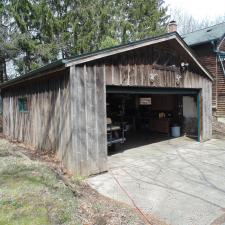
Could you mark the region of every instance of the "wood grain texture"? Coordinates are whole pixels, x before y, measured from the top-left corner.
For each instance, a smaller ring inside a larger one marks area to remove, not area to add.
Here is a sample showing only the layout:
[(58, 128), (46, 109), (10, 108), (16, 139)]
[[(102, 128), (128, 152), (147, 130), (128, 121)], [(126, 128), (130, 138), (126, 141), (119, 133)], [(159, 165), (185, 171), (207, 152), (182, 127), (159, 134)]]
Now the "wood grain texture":
[(92, 174), (96, 174), (107, 170), (107, 155), (106, 132), (106, 102), (105, 98), (106, 94), (105, 89), (105, 80), (104, 75), (106, 68), (103, 66), (97, 66), (89, 67), (84, 65), (75, 67), (71, 70), (70, 78), (72, 83), (76, 85), (74, 88), (79, 90), (71, 90), (71, 92), (75, 91), (73, 101), (71, 101), (72, 111), (72, 123), (75, 127), (75, 130), (73, 134), (73, 144), (72, 148), (74, 149), (73, 155), (74, 154), (73, 158), (75, 158), (79, 165), (77, 170), (73, 172), (86, 176)]
[[(202, 110), (201, 114), (202, 116), (201, 139), (202, 141), (210, 139), (212, 135), (212, 81), (202, 74), (199, 74), (197, 69), (190, 64), (190, 68), (185, 72), (181, 72), (178, 66), (173, 67), (157, 66), (150, 64), (155, 59), (151, 59), (150, 56), (151, 51), (146, 52), (141, 55), (135, 54), (127, 56), (126, 61), (121, 61), (119, 57), (107, 60), (107, 67), (111, 65), (111, 71), (107, 69), (106, 72), (106, 85), (123, 86), (125, 87), (132, 86), (162, 88), (164, 87), (169, 88), (192, 88), (197, 89), (201, 92), (202, 102)], [(113, 77), (121, 77), (121, 83), (111, 77), (112, 75), (113, 70)], [(151, 76), (155, 76), (153, 80), (151, 80)], [(179, 61), (176, 65), (180, 65)], [(182, 57), (180, 60), (182, 61)], [(104, 60), (102, 63), (104, 64)]]
[[(40, 151), (54, 151), (65, 167), (74, 174), (86, 176), (103, 172), (107, 170), (106, 104), (106, 85), (112, 85), (125, 87), (132, 86), (155, 88), (188, 88), (199, 89), (201, 96), (201, 140), (207, 140), (211, 138), (212, 132), (212, 82), (186, 53), (182, 48), (178, 46), (174, 47), (173, 40), (168, 43), (160, 44), (154, 47), (150, 46), (108, 57), (79, 65), (74, 65), (65, 70), (56, 72), (50, 76), (36, 78), (2, 90), (3, 102), (3, 132), (10, 139), (22, 142)], [(27, 113), (18, 112), (18, 98), (27, 96), (29, 109)], [(182, 61), (188, 62), (190, 66), (186, 72), (180, 72), (179, 67)], [(159, 55), (168, 55), (168, 51), (172, 53), (172, 57), (159, 57)]]
[[(69, 163), (69, 159), (68, 154), (71, 148), (71, 138), (70, 103), (69, 80), (69, 72), (67, 71), (61, 72), (56, 76), (49, 79), (38, 80), (34, 82), (26, 83), (27, 85), (10, 88), (3, 92), (3, 134), (11, 140), (25, 143), (28, 146), (38, 150), (47, 152), (51, 151), (55, 152), (58, 158), (66, 165)], [(18, 103), (18, 97), (26, 97), (28, 101), (28, 112), (19, 112)]]

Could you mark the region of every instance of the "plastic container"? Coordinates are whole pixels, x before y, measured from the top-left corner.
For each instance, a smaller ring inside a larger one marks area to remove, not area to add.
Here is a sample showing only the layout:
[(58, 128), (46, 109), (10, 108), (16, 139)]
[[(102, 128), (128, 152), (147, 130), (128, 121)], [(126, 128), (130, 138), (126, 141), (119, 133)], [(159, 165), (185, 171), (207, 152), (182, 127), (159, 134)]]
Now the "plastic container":
[(171, 129), (171, 136), (174, 137), (180, 137), (180, 126), (172, 126)]

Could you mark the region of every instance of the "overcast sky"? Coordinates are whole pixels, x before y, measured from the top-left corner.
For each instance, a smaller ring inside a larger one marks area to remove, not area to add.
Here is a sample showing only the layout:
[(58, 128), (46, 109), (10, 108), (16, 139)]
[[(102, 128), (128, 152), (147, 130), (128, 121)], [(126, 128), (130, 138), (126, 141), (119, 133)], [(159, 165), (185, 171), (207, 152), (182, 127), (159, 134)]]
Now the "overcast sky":
[(205, 18), (209, 19), (213, 19), (216, 17), (225, 15), (225, 0), (165, 0), (165, 3), (171, 7), (174, 8), (182, 9), (184, 11), (190, 14), (195, 18), (199, 20), (205, 19)]

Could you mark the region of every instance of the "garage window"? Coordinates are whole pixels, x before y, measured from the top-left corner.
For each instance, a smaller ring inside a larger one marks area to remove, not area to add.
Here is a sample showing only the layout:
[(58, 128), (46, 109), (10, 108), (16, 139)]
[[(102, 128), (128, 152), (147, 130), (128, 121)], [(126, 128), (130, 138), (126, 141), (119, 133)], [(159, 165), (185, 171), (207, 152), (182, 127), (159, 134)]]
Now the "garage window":
[(23, 97), (25, 98), (19, 98), (18, 100), (18, 104), (19, 112), (28, 112), (28, 109), (27, 98)]

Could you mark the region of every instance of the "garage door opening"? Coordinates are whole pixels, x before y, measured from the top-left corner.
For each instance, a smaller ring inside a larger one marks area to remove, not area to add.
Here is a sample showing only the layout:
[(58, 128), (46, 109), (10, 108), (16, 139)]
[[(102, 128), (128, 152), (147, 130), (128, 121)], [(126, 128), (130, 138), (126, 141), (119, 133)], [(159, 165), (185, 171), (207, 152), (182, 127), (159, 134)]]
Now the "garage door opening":
[(107, 131), (108, 153), (109, 155), (130, 149), (174, 138), (185, 135), (193, 138), (197, 140), (198, 138), (198, 99), (196, 94), (190, 93), (174, 94), (176, 93), (150, 93), (108, 92), (106, 97), (107, 107)]

